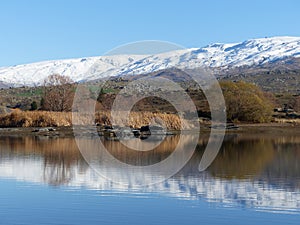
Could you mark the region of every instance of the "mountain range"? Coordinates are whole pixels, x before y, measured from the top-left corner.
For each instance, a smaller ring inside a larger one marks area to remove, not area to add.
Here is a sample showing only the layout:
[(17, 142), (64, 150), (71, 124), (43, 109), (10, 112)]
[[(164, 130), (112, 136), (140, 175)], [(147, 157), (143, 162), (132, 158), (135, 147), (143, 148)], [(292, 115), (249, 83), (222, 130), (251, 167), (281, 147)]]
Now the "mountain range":
[(147, 74), (175, 67), (181, 69), (193, 69), (205, 67), (211, 68), (217, 76), (227, 76), (251, 73), (254, 71), (262, 72), (269, 71), (273, 69), (298, 71), (300, 68), (300, 37), (277, 37), (252, 39), (239, 43), (222, 44), (220, 43), (213, 44), (200, 48), (193, 48), (178, 50), (152, 55), (113, 55), (72, 59), (56, 60), (39, 62), (28, 64), (3, 67), (0, 68), (0, 87), (34, 86), (41, 85), (46, 77), (52, 74), (60, 74), (64, 76), (68, 76), (73, 80), (77, 82), (91, 81), (114, 76), (122, 76)]

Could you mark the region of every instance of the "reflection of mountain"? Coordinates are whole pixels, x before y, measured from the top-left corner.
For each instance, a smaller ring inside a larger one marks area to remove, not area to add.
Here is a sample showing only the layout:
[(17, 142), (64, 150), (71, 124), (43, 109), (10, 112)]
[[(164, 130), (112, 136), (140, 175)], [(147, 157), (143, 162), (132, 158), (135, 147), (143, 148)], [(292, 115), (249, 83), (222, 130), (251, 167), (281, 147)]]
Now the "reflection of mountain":
[[(300, 212), (300, 172), (298, 168), (300, 160), (300, 140), (296, 137), (287, 137), (281, 140), (269, 137), (260, 137), (260, 139), (249, 139), (238, 135), (226, 141), (213, 164), (205, 173), (199, 173), (197, 169), (205, 144), (205, 140), (200, 140), (197, 150), (187, 165), (176, 175), (162, 183), (141, 189), (133, 189), (128, 186), (124, 187), (100, 177), (91, 169), (87, 165), (76, 148), (75, 140), (66, 138), (46, 139), (42, 140), (29, 137), (24, 138), (0, 137), (0, 178), (10, 178), (31, 182), (45, 183), (53, 185), (65, 185), (73, 187), (83, 187), (89, 189), (97, 189), (103, 191), (146, 192), (153, 192), (186, 199), (206, 199), (207, 201), (220, 202), (231, 205), (232, 204), (258, 209)], [(172, 148), (177, 141), (175, 136), (162, 143), (161, 149), (157, 148), (154, 153), (147, 156), (150, 164), (173, 151), (167, 148)], [(121, 154), (120, 159), (126, 159), (126, 154), (120, 150), (120, 143), (116, 142), (105, 143), (112, 146), (113, 154)], [(121, 172), (114, 168), (121, 177), (125, 175)], [(154, 175), (151, 179), (158, 179)]]

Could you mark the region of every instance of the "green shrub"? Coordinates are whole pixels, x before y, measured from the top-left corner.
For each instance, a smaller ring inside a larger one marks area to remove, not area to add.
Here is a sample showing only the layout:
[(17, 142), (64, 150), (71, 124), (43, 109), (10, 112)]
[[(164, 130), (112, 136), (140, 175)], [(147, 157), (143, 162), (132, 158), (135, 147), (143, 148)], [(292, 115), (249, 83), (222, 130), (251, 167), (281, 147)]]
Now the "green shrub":
[(258, 122), (256, 123), (270, 122), (272, 118), (273, 104), (266, 96), (260, 88), (253, 84), (249, 83), (241, 82), (221, 81), (220, 85), (222, 89), (226, 104), (227, 119), (234, 120), (249, 122)]

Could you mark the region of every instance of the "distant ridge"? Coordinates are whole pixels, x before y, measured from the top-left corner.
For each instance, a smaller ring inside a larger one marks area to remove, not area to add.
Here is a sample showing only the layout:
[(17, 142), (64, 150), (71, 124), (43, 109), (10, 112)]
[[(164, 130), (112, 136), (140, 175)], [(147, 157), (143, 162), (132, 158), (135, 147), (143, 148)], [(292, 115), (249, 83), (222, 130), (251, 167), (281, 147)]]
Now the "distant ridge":
[(106, 77), (117, 76), (146, 74), (174, 67), (182, 69), (193, 69), (201, 67), (209, 67), (223, 74), (227, 71), (238, 71), (242, 68), (249, 70), (252, 68), (263, 68), (268, 69), (276, 63), (277, 67), (281, 63), (283, 67), (290, 64), (288, 68), (300, 68), (298, 59), (300, 56), (300, 37), (291, 37), (286, 36), (278, 37), (251, 39), (240, 43), (222, 44), (212, 44), (205, 47), (180, 50), (154, 55), (119, 55), (92, 57), (72, 59), (47, 61), (21, 65), (0, 68), (0, 86), (3, 87), (11, 86), (15, 87), (20, 86), (34, 86), (42, 84), (42, 81), (49, 75), (56, 73), (66, 76), (68, 76), (77, 82), (91, 81)]

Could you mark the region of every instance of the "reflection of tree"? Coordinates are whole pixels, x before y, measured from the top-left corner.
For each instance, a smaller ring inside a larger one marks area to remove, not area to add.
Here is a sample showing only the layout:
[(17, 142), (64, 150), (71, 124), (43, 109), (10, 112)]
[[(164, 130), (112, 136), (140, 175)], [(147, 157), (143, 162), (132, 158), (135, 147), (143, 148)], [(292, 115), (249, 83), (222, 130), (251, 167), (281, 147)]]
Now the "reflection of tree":
[(242, 179), (251, 177), (259, 175), (262, 171), (272, 160), (275, 154), (274, 149), (273, 141), (269, 139), (257, 139), (245, 140), (236, 138), (232, 140), (226, 141), (224, 142), (220, 151), (214, 162), (212, 164), (208, 169), (211, 174), (218, 177), (227, 178), (233, 178)]
[(26, 157), (31, 157), (42, 156), (44, 159), (44, 179), (47, 183), (55, 185), (59, 185), (67, 182), (72, 179), (74, 175), (72, 171), (72, 167), (76, 166), (78, 170), (84, 172), (88, 167), (85, 162), (82, 158), (80, 153), (73, 138), (59, 138), (37, 137), (28, 137), (1, 137), (0, 142), (0, 154), (1, 158)]
[(78, 150), (74, 139), (55, 139), (50, 141), (44, 151), (44, 179), (49, 183), (55, 185), (59, 185), (64, 183), (68, 183), (74, 176), (72, 169), (72, 166), (76, 165), (82, 170), (86, 170), (87, 166), (81, 156), (79, 150)]
[[(289, 187), (300, 187), (300, 172), (299, 168), (300, 156), (300, 138), (295, 136), (282, 136), (278, 137), (262, 135), (257, 136), (246, 134), (239, 134), (231, 139), (226, 139), (217, 157), (205, 173), (200, 174), (198, 170), (199, 163), (206, 145), (208, 137), (201, 136), (199, 140), (197, 148), (191, 160), (178, 175), (185, 178), (190, 177), (197, 178), (208, 173), (216, 177), (228, 179), (234, 178), (239, 179), (249, 178), (253, 177), (284, 188)], [(88, 167), (81, 155), (73, 138), (24, 137), (8, 137), (0, 136), (0, 160), (8, 160), (16, 158), (25, 158), (31, 159), (37, 157), (43, 157), (43, 177), (44, 181), (50, 184), (55, 185), (65, 184), (72, 180), (76, 179), (75, 175), (79, 173), (84, 174)], [(110, 141), (104, 142), (105, 146), (109, 149), (110, 153), (120, 160), (135, 165), (148, 165), (156, 163), (168, 157), (174, 150), (178, 142), (179, 136), (170, 136), (158, 147), (152, 151), (141, 152), (125, 149), (120, 142)], [(83, 139), (85, 145), (92, 160), (97, 152), (90, 151), (90, 149), (98, 149), (89, 145), (94, 143), (89, 140)], [(182, 149), (184, 153), (185, 148), (191, 141), (190, 137), (187, 134), (183, 139)]]
[[(286, 189), (288, 188), (292, 189), (299, 188), (300, 186), (300, 142), (296, 143), (297, 142), (289, 142), (290, 138), (287, 138), (284, 143), (281, 144), (276, 146), (277, 153), (275, 158), (272, 163), (268, 165), (264, 172), (261, 176), (260, 179), (264, 180), (273, 185), (277, 187)], [(292, 140), (296, 140), (293, 137)], [(300, 140), (300, 138), (297, 139)]]
[[(53, 150), (45, 152), (44, 159), (44, 180), (48, 183), (55, 185), (60, 185), (69, 182), (74, 176), (74, 170), (71, 169), (75, 165), (77, 166), (83, 171), (87, 169), (87, 166), (84, 160), (83, 161), (77, 151), (72, 150), (69, 146), (63, 145), (58, 147), (60, 148), (55, 148), (55, 145)], [(76, 150), (76, 145), (75, 148)]]

